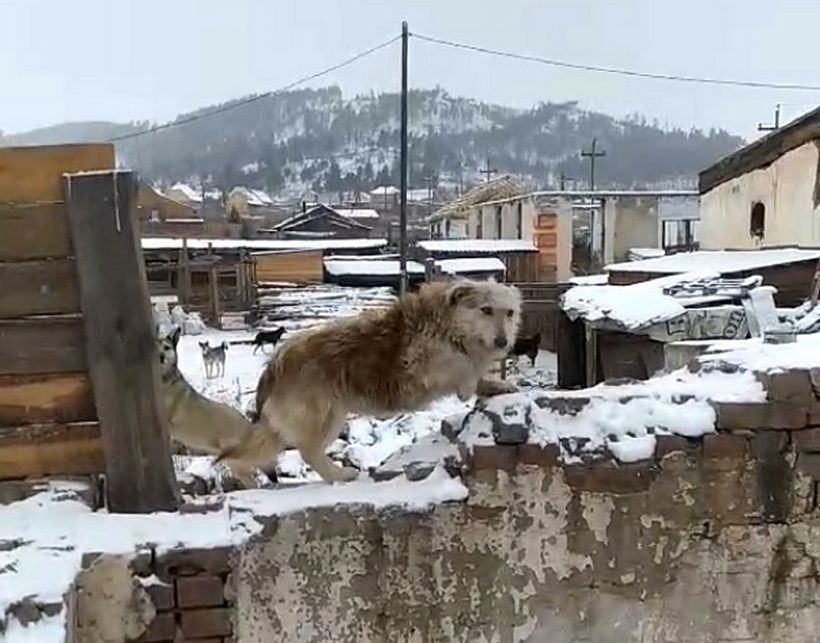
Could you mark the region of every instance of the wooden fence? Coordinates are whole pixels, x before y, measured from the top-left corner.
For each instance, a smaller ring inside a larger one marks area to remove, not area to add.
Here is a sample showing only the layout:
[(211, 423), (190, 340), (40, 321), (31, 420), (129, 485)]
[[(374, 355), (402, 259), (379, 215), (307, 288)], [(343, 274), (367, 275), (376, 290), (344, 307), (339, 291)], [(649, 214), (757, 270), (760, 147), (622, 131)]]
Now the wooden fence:
[(111, 511), (150, 511), (175, 508), (178, 498), (172, 470), (167, 432), (158, 397), (158, 366), (145, 275), (136, 232), (136, 181), (131, 172), (114, 170), (114, 151), (111, 145), (72, 145), (0, 149), (0, 479), (105, 473), (108, 505)]
[(570, 286), (566, 284), (552, 283), (527, 283), (514, 283), (521, 293), (522, 297), (522, 313), (520, 334), (530, 336), (536, 333), (541, 333), (541, 348), (552, 351), (557, 353), (559, 341), (559, 325), (561, 313), (558, 303), (558, 297)]

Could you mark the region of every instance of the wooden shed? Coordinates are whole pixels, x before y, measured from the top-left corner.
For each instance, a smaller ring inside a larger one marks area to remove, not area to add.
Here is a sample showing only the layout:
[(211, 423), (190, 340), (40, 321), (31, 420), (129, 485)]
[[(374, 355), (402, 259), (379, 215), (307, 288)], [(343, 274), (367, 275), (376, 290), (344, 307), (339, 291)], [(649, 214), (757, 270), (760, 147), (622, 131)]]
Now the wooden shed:
[(775, 249), (724, 251), (702, 251), (669, 255), (653, 259), (613, 264), (606, 267), (611, 285), (627, 285), (671, 275), (692, 272), (708, 272), (729, 278), (743, 278), (759, 274), (763, 279), (763, 284), (773, 286), (778, 290), (775, 299), (777, 305), (785, 307), (798, 306), (809, 296), (813, 277), (820, 258), (820, 249), (779, 248)]
[(287, 282), (299, 284), (319, 283), (323, 282), (323, 251), (319, 249), (295, 249), (252, 253), (255, 266), (255, 280), (257, 284), (262, 284), (278, 282)]
[(537, 248), (531, 241), (523, 240), (489, 239), (448, 239), (444, 240), (429, 240), (417, 242), (413, 258), (424, 264), (427, 259), (442, 260), (475, 257), (496, 257), (502, 261), (505, 267), (505, 279), (509, 282), (539, 282), (539, 256)]

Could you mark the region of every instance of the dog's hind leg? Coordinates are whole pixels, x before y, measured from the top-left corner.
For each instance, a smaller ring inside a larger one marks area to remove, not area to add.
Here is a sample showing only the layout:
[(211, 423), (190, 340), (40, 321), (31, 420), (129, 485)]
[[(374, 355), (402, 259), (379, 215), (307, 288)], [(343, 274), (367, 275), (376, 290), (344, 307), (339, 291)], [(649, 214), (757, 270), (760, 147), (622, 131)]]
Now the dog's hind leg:
[[(359, 473), (356, 469), (341, 467), (335, 464), (326, 453), (328, 446), (339, 436), (344, 420), (344, 415), (331, 408), (317, 418), (313, 413), (306, 413), (297, 419), (305, 423), (302, 427), (292, 427), (298, 430), (288, 433), (288, 442), (292, 443), (299, 451), (305, 462), (309, 465), (328, 483), (352, 481), (358, 477)], [(308, 426), (306, 422), (316, 422), (318, 420), (319, 426)]]

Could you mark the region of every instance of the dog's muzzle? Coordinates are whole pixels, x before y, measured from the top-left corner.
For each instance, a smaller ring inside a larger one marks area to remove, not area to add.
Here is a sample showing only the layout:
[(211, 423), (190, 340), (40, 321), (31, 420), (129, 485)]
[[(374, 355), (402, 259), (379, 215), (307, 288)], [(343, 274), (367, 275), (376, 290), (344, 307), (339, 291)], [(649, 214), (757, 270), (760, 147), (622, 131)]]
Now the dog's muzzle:
[(503, 336), (496, 336), (494, 340), (494, 345), (496, 348), (503, 349), (507, 347), (507, 338)]

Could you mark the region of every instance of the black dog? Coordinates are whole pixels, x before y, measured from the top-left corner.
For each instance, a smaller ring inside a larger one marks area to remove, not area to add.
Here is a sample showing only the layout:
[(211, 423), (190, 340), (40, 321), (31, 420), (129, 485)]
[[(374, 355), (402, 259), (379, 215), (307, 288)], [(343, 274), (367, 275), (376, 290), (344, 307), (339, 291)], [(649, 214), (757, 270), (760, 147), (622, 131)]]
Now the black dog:
[(256, 354), (257, 350), (266, 344), (270, 344), (275, 347), (275, 346), (281, 339), (285, 331), (284, 327), (280, 327), (270, 331), (262, 331), (258, 332), (254, 339), (253, 343), (255, 347), (253, 353)]
[(523, 355), (528, 356), (534, 368), (541, 341), (541, 337), (540, 333), (537, 333), (532, 336), (521, 336), (517, 338), (510, 353), (516, 357)]

